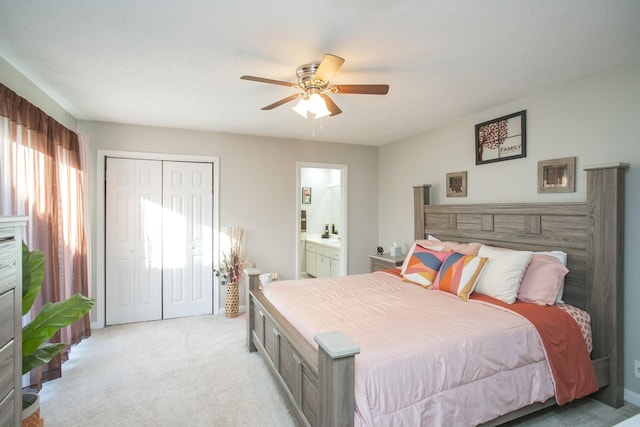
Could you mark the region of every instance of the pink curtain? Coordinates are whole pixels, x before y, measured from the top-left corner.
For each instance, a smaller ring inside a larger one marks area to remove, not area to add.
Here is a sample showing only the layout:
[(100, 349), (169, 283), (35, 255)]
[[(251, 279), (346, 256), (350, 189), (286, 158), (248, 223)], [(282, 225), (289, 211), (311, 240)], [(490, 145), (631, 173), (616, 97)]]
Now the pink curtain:
[[(65, 127), (5, 86), (0, 83), (0, 153), (2, 157), (0, 176), (0, 215), (25, 215), (29, 217), (25, 240), (30, 249), (41, 249), (45, 255), (45, 278), (41, 292), (33, 307), (33, 313), (37, 313), (45, 303), (64, 300), (77, 292), (89, 296), (87, 273), (87, 251), (85, 238), (83, 174), (79, 139), (77, 134)], [(68, 358), (69, 345), (78, 343), (83, 338), (91, 335), (89, 315), (56, 334), (51, 341), (67, 343), (67, 347), (64, 352), (42, 368), (31, 373), (31, 384), (40, 386), (41, 382), (61, 376), (61, 363)]]

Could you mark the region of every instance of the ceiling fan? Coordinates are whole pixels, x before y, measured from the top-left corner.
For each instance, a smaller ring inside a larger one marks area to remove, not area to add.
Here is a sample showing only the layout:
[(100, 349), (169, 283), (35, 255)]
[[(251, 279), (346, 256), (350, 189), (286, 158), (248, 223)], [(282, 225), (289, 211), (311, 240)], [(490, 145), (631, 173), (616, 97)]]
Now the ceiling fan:
[(243, 75), (240, 79), (286, 86), (303, 91), (289, 96), (262, 108), (262, 110), (270, 110), (292, 101), (300, 100), (293, 110), (305, 117), (319, 118), (326, 116), (334, 116), (343, 112), (327, 94), (353, 94), (386, 95), (390, 86), (385, 84), (341, 85), (334, 85), (330, 84), (331, 79), (344, 62), (343, 58), (330, 54), (325, 54), (320, 63), (312, 63), (299, 66), (296, 71), (298, 82), (293, 83), (247, 75)]

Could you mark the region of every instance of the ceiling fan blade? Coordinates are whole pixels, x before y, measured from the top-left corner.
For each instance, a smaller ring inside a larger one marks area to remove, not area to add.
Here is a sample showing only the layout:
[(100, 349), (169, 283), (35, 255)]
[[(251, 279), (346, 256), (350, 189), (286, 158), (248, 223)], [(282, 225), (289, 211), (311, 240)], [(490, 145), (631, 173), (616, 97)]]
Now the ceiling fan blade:
[(263, 110), (270, 110), (280, 106), (284, 104), (297, 99), (301, 97), (303, 95), (298, 93), (298, 94), (291, 95), (276, 102), (266, 106), (261, 109)]
[(269, 79), (253, 76), (248, 75), (244, 75), (239, 78), (246, 80), (254, 81), (259, 82), (280, 85), (290, 87), (297, 87), (297, 84), (277, 80)]
[(340, 114), (342, 111), (335, 103), (327, 94), (321, 94), (321, 96), (324, 100), (327, 108), (331, 113), (330, 116), (334, 116)]
[(361, 94), (382, 95), (386, 95), (389, 90), (389, 85), (383, 84), (366, 84), (364, 85), (335, 85), (330, 87), (329, 90), (339, 94)]
[(318, 67), (314, 75), (314, 80), (321, 80), (327, 84), (331, 79), (335, 73), (341, 66), (345, 60), (337, 56), (330, 54), (325, 54)]

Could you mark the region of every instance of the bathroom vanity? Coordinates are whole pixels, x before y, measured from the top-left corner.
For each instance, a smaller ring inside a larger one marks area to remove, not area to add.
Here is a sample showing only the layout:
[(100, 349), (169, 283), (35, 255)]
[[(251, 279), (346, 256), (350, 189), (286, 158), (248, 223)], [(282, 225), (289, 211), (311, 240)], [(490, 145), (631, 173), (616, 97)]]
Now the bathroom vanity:
[(318, 237), (308, 236), (305, 242), (306, 272), (313, 277), (323, 277), (338, 276), (340, 273), (340, 240), (336, 238), (323, 239)]

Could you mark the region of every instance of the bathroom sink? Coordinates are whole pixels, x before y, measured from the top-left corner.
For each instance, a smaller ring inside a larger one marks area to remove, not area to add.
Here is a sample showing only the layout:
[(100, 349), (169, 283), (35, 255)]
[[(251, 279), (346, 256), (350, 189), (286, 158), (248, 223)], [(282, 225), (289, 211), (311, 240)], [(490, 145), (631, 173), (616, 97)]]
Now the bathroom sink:
[(338, 247), (340, 246), (340, 239), (330, 238), (328, 239), (320, 239), (320, 243)]
[(315, 237), (307, 237), (307, 239), (305, 240), (315, 243), (328, 246), (335, 247), (340, 247), (341, 242), (340, 238), (323, 238), (317, 237), (313, 236)]

